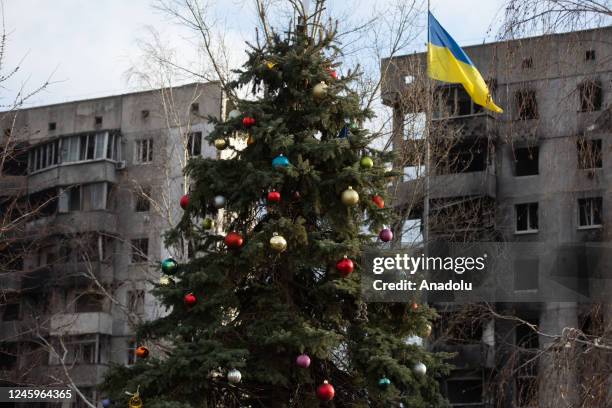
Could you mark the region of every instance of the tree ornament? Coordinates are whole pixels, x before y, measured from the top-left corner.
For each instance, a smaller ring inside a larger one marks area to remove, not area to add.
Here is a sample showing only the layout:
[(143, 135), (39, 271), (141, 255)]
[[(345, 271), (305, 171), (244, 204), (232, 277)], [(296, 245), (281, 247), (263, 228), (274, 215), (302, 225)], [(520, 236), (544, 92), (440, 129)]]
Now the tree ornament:
[(277, 191), (273, 189), (269, 193), (268, 191), (267, 200), (270, 203), (279, 203), (281, 200), (281, 194)]
[(103, 408), (109, 408), (111, 405), (111, 400), (107, 398), (106, 398), (101, 401), (101, 403)]
[(244, 240), (241, 234), (232, 231), (227, 234), (224, 239), (224, 242), (228, 248), (233, 249), (237, 249), (241, 247), (242, 247)]
[(393, 233), (389, 228), (385, 228), (381, 230), (379, 234), (379, 239), (384, 242), (388, 242), (392, 240), (393, 238)]
[(135, 353), (136, 357), (141, 358), (145, 358), (149, 356), (149, 351), (147, 347), (143, 346), (138, 346), (140, 347), (136, 348)]
[(142, 408), (143, 406), (142, 400), (138, 392), (135, 393), (135, 394), (131, 396), (128, 402), (128, 408)]
[(359, 129), (359, 125), (355, 122), (351, 122), (350, 125), (350, 129), (353, 130), (357, 130)]
[(226, 199), (225, 197), (221, 195), (218, 195), (214, 197), (213, 203), (215, 208), (218, 209), (222, 208), (224, 207), (226, 203)]
[(271, 248), (277, 252), (283, 252), (286, 250), (287, 246), (287, 242), (284, 237), (275, 232), (270, 240), (270, 244)]
[(231, 110), (228, 115), (228, 118), (233, 120), (234, 119), (238, 118), (241, 114), (241, 112), (239, 110), (235, 109), (233, 110)]
[(333, 386), (326, 380), (317, 388), (317, 398), (322, 401), (330, 401), (334, 398), (335, 394), (335, 390)]
[(209, 230), (213, 228), (214, 226), (214, 220), (208, 217), (202, 221), (202, 226), (205, 230)]
[(301, 199), (301, 195), (299, 191), (295, 190), (297, 191), (294, 191), (292, 196), (294, 201), (299, 201)]
[(189, 293), (184, 296), (184, 304), (189, 307), (190, 307), (194, 306), (197, 302), (197, 298), (196, 297), (193, 293)]
[(303, 368), (307, 368), (309, 367), (311, 363), (311, 359), (310, 358), (307, 354), (303, 353), (296, 358), (296, 363), (298, 367)]
[(336, 70), (329, 68), (328, 67), (328, 72), (333, 79), (336, 80), (338, 79), (338, 74)]
[(340, 131), (338, 135), (338, 138), (348, 138), (349, 134), (349, 130), (348, 126), (344, 125)]
[(182, 196), (179, 203), (182, 209), (185, 210), (186, 210), (189, 204), (189, 201), (190, 199), (188, 194), (186, 194)]
[(345, 255), (344, 258), (336, 263), (336, 268), (342, 276), (342, 277), (346, 277), (353, 272), (354, 268), (354, 264), (352, 260), (350, 259)]
[(274, 158), (272, 162), (272, 164), (273, 168), (277, 169), (283, 167), (288, 167), (290, 163), (288, 159), (282, 154), (280, 154), (280, 155)]
[(249, 116), (245, 116), (242, 121), (243, 125), (245, 128), (249, 128), (255, 125), (256, 123), (256, 122), (255, 118)]
[(417, 311), (419, 308), (419, 307), (418, 303), (414, 302), (411, 305), (411, 307), (413, 311)]
[(242, 376), (240, 371), (236, 369), (233, 369), (229, 371), (227, 375), (227, 378), (230, 383), (235, 384), (239, 383), (241, 380)]
[(374, 195), (372, 198), (372, 200), (376, 206), (380, 209), (383, 209), (385, 205), (383, 197), (379, 195)]
[(247, 145), (251, 145), (255, 143), (255, 140), (252, 135), (249, 135), (247, 139)]
[(327, 94), (328, 89), (328, 85), (325, 82), (321, 81), (320, 83), (316, 84), (313, 88), (312, 92), (314, 97), (319, 99), (325, 97)]
[(361, 167), (364, 168), (368, 169), (373, 167), (374, 165), (373, 159), (371, 157), (367, 156), (366, 156), (362, 158), (360, 162)]
[(428, 337), (431, 336), (432, 332), (432, 328), (431, 324), (427, 323), (425, 327), (424, 336), (424, 337)]
[(341, 196), (342, 203), (347, 206), (352, 206), (356, 205), (359, 201), (359, 195), (350, 185), (347, 190), (343, 191), (342, 195)]
[(269, 60), (265, 60), (264, 62), (267, 68), (270, 69), (272, 69), (278, 64), (274, 62)]
[(413, 372), (418, 375), (423, 376), (426, 374), (427, 368), (425, 364), (421, 362), (417, 362), (413, 367)]
[(228, 143), (226, 139), (222, 138), (218, 138), (214, 140), (214, 146), (215, 146), (217, 150), (223, 150), (227, 147)]
[(176, 273), (178, 269), (178, 263), (172, 258), (167, 258), (162, 261), (161, 266), (162, 272), (168, 275), (172, 275)]
[(391, 380), (388, 378), (383, 376), (383, 377), (379, 379), (378, 384), (379, 388), (380, 388), (384, 390), (388, 388), (391, 384)]
[(167, 276), (162, 275), (161, 277), (160, 275), (159, 283), (161, 286), (165, 286), (169, 285), (171, 281), (169, 277)]

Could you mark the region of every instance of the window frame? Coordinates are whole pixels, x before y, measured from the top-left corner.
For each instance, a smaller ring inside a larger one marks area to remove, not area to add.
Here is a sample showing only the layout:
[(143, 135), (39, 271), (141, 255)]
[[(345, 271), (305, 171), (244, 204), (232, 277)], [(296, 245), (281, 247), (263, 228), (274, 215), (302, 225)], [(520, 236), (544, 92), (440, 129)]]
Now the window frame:
[[(135, 140), (134, 157), (134, 164), (148, 164), (153, 162), (153, 138), (146, 138), (144, 139), (139, 139)], [(144, 150), (146, 145), (146, 151)]]
[[(603, 196), (596, 196), (594, 197), (584, 197), (578, 198), (577, 205), (577, 230), (599, 229), (603, 228)], [(595, 224), (594, 222), (596, 217), (595, 206), (590, 204), (588, 208), (590, 210), (585, 219), (589, 219), (592, 223), (588, 224), (581, 224), (581, 217), (582, 209), (581, 202), (588, 203), (598, 203), (599, 218), (600, 224)]]
[[(535, 234), (539, 232), (539, 202), (528, 202), (526, 203), (516, 203), (514, 206), (514, 217), (515, 233), (516, 235), (531, 234)], [(527, 218), (526, 221), (527, 229), (523, 230), (519, 230), (518, 226), (519, 206), (526, 206), (526, 214)], [(531, 228), (531, 206), (536, 205), (536, 214), (537, 226), (535, 229)]]
[[(149, 250), (149, 237), (141, 237), (139, 238), (132, 238), (130, 241), (131, 252), (130, 263), (133, 264), (140, 264), (148, 262)], [(144, 245), (140, 245), (145, 242), (147, 243)], [(147, 250), (143, 250), (144, 247)]]

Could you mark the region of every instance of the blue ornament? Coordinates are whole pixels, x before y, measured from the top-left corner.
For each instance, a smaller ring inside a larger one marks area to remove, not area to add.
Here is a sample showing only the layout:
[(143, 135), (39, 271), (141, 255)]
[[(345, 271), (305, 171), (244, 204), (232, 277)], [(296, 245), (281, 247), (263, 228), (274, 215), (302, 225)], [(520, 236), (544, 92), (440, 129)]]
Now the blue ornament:
[(103, 407), (104, 408), (109, 408), (111, 405), (111, 400), (107, 398), (108, 399), (103, 399), (101, 402), (101, 403)]
[(348, 138), (349, 134), (349, 127), (346, 125), (344, 125), (340, 131), (338, 135), (338, 138)]
[(384, 377), (380, 379), (379, 378), (378, 385), (381, 389), (385, 389), (389, 387), (391, 384), (391, 380), (386, 377)]
[(289, 161), (284, 155), (280, 154), (280, 155), (273, 159), (272, 164), (273, 168), (288, 167), (290, 163), (289, 162)]

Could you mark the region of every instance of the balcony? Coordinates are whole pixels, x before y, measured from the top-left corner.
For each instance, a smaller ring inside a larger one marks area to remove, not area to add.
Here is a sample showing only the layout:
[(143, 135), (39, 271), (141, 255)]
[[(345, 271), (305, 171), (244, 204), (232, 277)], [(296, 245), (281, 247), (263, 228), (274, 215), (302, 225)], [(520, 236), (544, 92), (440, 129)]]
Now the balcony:
[(52, 265), (52, 274), (55, 284), (62, 285), (70, 285), (77, 286), (90, 284), (94, 279), (98, 280), (101, 284), (107, 284), (112, 282), (113, 278), (113, 273), (112, 266), (105, 262), (95, 261), (90, 261), (86, 262), (67, 262), (57, 263)]
[(40, 191), (56, 186), (84, 184), (100, 182), (105, 182), (116, 183), (118, 179), (115, 161), (104, 159), (67, 163), (58, 165), (44, 169), (30, 175), (28, 179), (28, 189), (29, 193)]
[(26, 235), (38, 235), (67, 234), (88, 232), (93, 231), (104, 232), (112, 234), (117, 232), (117, 218), (115, 214), (104, 210), (98, 210), (94, 211), (76, 211), (68, 213), (60, 213), (46, 217), (39, 218), (26, 224)]
[(496, 176), (487, 171), (479, 171), (477, 172), (458, 173), (433, 176), (430, 182), (429, 196), (433, 199), (441, 198), (476, 196), (484, 196), (496, 198)]
[(5, 175), (0, 177), (0, 196), (17, 196), (23, 194), (27, 189), (27, 176), (9, 176)]
[[(103, 380), (108, 367), (106, 364), (77, 364), (71, 365), (71, 364), (67, 367), (70, 377), (78, 381), (79, 386), (98, 386)], [(61, 378), (65, 375), (63, 367), (58, 365), (52, 365), (45, 368), (46, 377), (52, 376), (56, 378)]]
[(497, 130), (496, 119), (491, 115), (485, 112), (474, 114), (461, 116), (457, 116), (442, 118), (432, 118), (433, 134), (444, 137), (459, 138), (492, 137), (497, 134)]
[(97, 333), (112, 335), (112, 318), (110, 314), (102, 312), (89, 312), (87, 313), (69, 313), (53, 315), (51, 318), (50, 335), (54, 336), (63, 335), (72, 335), (93, 334)]

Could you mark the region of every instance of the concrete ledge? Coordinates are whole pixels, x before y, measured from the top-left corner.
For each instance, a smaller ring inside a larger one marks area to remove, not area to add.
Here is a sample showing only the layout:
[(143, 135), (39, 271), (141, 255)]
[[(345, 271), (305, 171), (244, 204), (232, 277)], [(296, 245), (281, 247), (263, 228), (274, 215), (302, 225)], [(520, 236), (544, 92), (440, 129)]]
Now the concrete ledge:
[(90, 313), (71, 313), (52, 315), (51, 320), (50, 335), (54, 336), (61, 335), (74, 335), (98, 333), (112, 335), (112, 318), (110, 314), (101, 312), (92, 312)]
[(32, 193), (54, 187), (78, 184), (85, 184), (99, 182), (104, 182), (117, 183), (118, 180), (115, 162), (105, 159), (70, 163), (58, 165), (38, 172), (33, 174), (28, 177), (28, 192)]
[(445, 175), (433, 176), (430, 181), (430, 198), (442, 198), (471, 196), (481, 196), (496, 197), (496, 176), (486, 171), (481, 172), (459, 173)]

